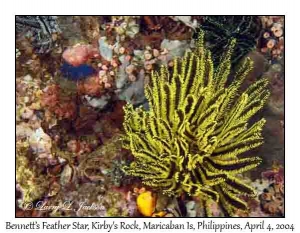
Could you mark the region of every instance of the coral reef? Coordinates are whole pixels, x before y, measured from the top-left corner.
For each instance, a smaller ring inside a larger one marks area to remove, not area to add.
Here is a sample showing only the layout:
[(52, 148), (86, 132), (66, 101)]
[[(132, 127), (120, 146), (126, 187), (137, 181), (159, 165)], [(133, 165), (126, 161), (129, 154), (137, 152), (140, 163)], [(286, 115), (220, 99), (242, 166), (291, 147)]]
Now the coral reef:
[(61, 30), (61, 36), (66, 47), (72, 46), (81, 43), (86, 43), (95, 45), (95, 41), (97, 41), (101, 33), (100, 31), (102, 23), (105, 23), (104, 20), (105, 17), (101, 16), (58, 16), (57, 21)]
[(126, 37), (133, 38), (139, 31), (139, 26), (137, 23), (137, 18), (138, 20), (139, 16), (112, 16), (111, 18), (111, 22), (107, 23), (106, 26), (106, 30), (110, 31), (114, 31), (119, 37), (120, 35), (120, 41), (125, 40)]
[[(110, 163), (122, 154), (120, 151), (122, 146), (119, 142), (119, 136), (115, 136), (93, 152), (81, 154), (79, 158), (79, 163), (78, 168), (72, 168), (66, 165), (64, 170), (61, 174), (61, 179), (60, 184), (65, 187), (51, 200), (47, 204), (57, 205), (61, 204), (65, 201), (73, 200), (74, 211), (60, 212), (56, 212), (48, 213), (52, 216), (129, 216), (132, 203), (126, 201), (123, 192), (113, 188), (118, 186), (115, 184), (121, 181), (125, 182), (124, 175), (121, 177), (117, 177), (115, 166), (119, 166), (123, 163)], [(75, 141), (70, 141), (68, 144), (70, 150), (77, 153), (84, 148)], [(71, 178), (70, 175), (75, 172), (72, 177), (76, 176), (78, 179)], [(84, 208), (79, 208), (83, 204), (88, 207)], [(94, 205), (94, 209), (90, 207)]]
[[(21, 16), (16, 16), (16, 217), (203, 217), (207, 216), (220, 217), (228, 216), (249, 217), (284, 216), (284, 171), (282, 166), (284, 158), (284, 36), (284, 18), (277, 16)], [(275, 160), (279, 163), (270, 169)], [(266, 101), (267, 107), (260, 111)], [(206, 31), (204, 35), (198, 29)], [(36, 207), (42, 204), (42, 210)], [(200, 40), (194, 39), (200, 35)]]
[(279, 162), (273, 162), (273, 165), (271, 169), (262, 172), (260, 177), (254, 181), (253, 181), (246, 177), (243, 177), (243, 180), (248, 184), (253, 186), (258, 194), (255, 198), (250, 199), (249, 197), (243, 196), (242, 198), (247, 202), (250, 209), (248, 213), (237, 212), (235, 216), (242, 217), (270, 217), (268, 216), (277, 217), (283, 217), (284, 215), (284, 170), (282, 166), (277, 163)]
[(34, 118), (34, 111), (40, 110), (41, 106), (41, 93), (42, 95), (41, 86), (41, 80), (35, 79), (34, 79), (29, 75), (24, 75), (26, 76), (18, 77), (16, 80), (16, 101), (17, 105), (16, 116), (16, 120), (17, 122), (21, 121), (25, 119), (30, 120), (32, 120), (36, 122), (39, 120)]
[(94, 109), (84, 106), (80, 106), (78, 115), (74, 123), (73, 124), (76, 131), (76, 132), (83, 131), (87, 132), (91, 130), (96, 122), (98, 118), (98, 114)]
[(101, 86), (100, 80), (98, 76), (91, 76), (82, 81), (77, 83), (78, 91), (79, 95), (99, 96), (101, 96), (104, 91), (103, 90), (104, 88), (102, 84)]
[[(88, 178), (89, 180), (96, 181), (105, 180), (106, 184), (110, 183), (117, 187), (120, 182), (125, 182), (125, 174), (119, 172), (122, 164), (121, 160), (122, 161), (126, 162), (126, 154), (122, 153), (121, 150), (122, 145), (119, 143), (120, 139), (120, 135), (114, 135), (114, 137), (108, 140), (105, 145), (99, 148), (87, 156), (80, 162), (79, 167), (80, 176), (83, 178)], [(110, 161), (117, 161), (114, 163)]]
[(284, 216), (284, 187), (282, 183), (273, 183), (269, 185), (259, 197), (262, 210), (272, 216)]
[[(54, 217), (71, 216), (82, 217), (86, 216), (91, 217), (107, 217), (116, 216), (125, 217), (129, 215), (129, 205), (124, 198), (122, 193), (114, 191), (108, 191), (102, 186), (98, 184), (92, 183), (84, 183), (79, 185), (72, 190), (66, 190), (58, 195), (52, 200), (47, 202), (47, 205), (61, 206), (71, 204), (72, 208), (66, 209), (61, 208), (61, 209), (51, 211), (49, 214), (50, 217)], [(72, 203), (69, 201), (72, 200)]]
[(265, 74), (265, 76), (269, 78), (270, 82), (271, 97), (268, 103), (268, 105), (271, 111), (275, 114), (280, 116), (280, 118), (283, 118), (284, 114), (284, 86), (285, 84), (283, 67), (279, 64), (278, 63), (270, 66), (268, 70)]
[(277, 60), (279, 60), (283, 58), (284, 48), (284, 17), (282, 16), (261, 16), (262, 25), (263, 25), (262, 35), (258, 42), (258, 48), (260, 48), (260, 51), (267, 56), (271, 64), (272, 63)]
[(39, 174), (37, 168), (31, 165), (31, 162), (28, 157), (29, 148), (29, 144), (25, 142), (19, 142), (16, 147), (17, 151), (16, 160), (16, 173), (17, 189), (22, 193), (22, 197), (19, 204), (22, 208), (34, 201), (41, 198), (44, 194), (45, 195), (48, 188), (49, 183), (45, 175)]
[(135, 187), (132, 192), (128, 191), (126, 200), (135, 202), (138, 213), (135, 214), (141, 214), (141, 216), (150, 217), (178, 217), (182, 216), (180, 208), (177, 199), (153, 191), (143, 186), (141, 188)]
[(228, 87), (225, 86), (231, 66), (231, 56), (235, 44), (233, 40), (215, 72), (210, 52), (204, 48), (203, 43), (204, 34), (201, 32), (196, 52), (186, 54), (183, 60), (174, 60), (174, 67), (171, 73), (163, 66), (158, 74), (153, 72), (150, 83), (146, 88), (146, 94), (150, 107), (150, 111), (145, 111), (141, 108), (134, 109), (132, 105), (126, 105), (124, 126), (126, 133), (124, 140), (124, 147), (130, 149), (136, 159), (125, 170), (128, 174), (142, 178), (144, 184), (160, 189), (165, 193), (171, 195), (179, 195), (185, 192), (192, 196), (201, 196), (203, 200), (213, 200), (218, 202), (223, 208), (226, 214), (233, 215), (238, 208), (247, 211), (247, 204), (238, 197), (239, 194), (255, 195), (254, 190), (237, 178), (235, 175), (252, 169), (262, 161), (258, 157), (238, 158), (239, 154), (262, 145), (261, 131), (266, 119), (261, 119), (249, 127), (247, 122), (256, 112), (262, 108), (270, 93), (266, 90), (267, 80), (262, 79), (251, 86), (242, 94), (238, 94), (239, 86), (251, 68), (251, 63), (248, 58), (239, 69), (234, 80)]
[(77, 44), (73, 46), (68, 48), (63, 52), (62, 56), (64, 59), (66, 61), (73, 66), (78, 66), (86, 62), (91, 57), (98, 57), (99, 55), (98, 49), (94, 47), (91, 45), (81, 44)]
[(100, 26), (103, 20), (101, 16), (77, 16), (77, 18), (80, 23), (80, 27), (83, 35), (86, 40), (92, 43), (99, 38), (100, 34)]
[(261, 173), (263, 179), (269, 179), (267, 180), (273, 181), (277, 184), (282, 184), (284, 181), (284, 168), (279, 165), (273, 165), (273, 168), (264, 172)]
[(140, 22), (142, 31), (141, 33), (149, 37), (154, 37), (156, 42), (155, 43), (161, 42), (162, 35), (166, 38), (172, 40), (181, 40), (190, 39), (193, 29), (197, 23), (196, 21), (192, 22), (192, 16), (173, 16), (175, 17), (169, 16), (142, 16)]
[(51, 85), (46, 88), (43, 93), (41, 101), (42, 106), (46, 108), (49, 112), (54, 114), (60, 119), (68, 118), (73, 119), (76, 115), (76, 104), (74, 98), (68, 95), (63, 93), (58, 85)]

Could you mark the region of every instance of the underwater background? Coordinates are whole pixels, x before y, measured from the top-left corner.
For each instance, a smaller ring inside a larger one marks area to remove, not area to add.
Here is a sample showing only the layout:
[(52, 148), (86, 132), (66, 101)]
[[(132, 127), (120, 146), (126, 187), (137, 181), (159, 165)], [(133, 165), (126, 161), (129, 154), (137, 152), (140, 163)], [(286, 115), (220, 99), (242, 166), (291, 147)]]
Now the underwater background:
[(16, 16), (16, 217), (164, 217), (284, 217), (284, 16)]

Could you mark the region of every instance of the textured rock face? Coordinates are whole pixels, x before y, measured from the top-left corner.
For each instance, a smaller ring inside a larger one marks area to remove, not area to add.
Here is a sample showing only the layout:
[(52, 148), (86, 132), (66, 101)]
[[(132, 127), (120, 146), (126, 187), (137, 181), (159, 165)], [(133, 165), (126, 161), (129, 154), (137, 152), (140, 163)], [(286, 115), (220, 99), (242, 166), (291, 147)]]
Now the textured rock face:
[(164, 39), (161, 44), (161, 49), (166, 49), (171, 52), (169, 53), (173, 56), (175, 56), (182, 57), (184, 54), (189, 48), (190, 47), (188, 41), (170, 40)]
[(128, 103), (135, 105), (143, 104), (146, 100), (144, 92), (144, 88), (145, 76), (143, 71), (142, 71), (138, 74), (137, 81), (131, 83), (129, 86), (119, 93), (119, 97), (121, 100), (125, 100)]
[(253, 62), (253, 68), (246, 78), (243, 88), (245, 88), (250, 85), (254, 82), (264, 77), (267, 77), (269, 82), (268, 88), (269, 88), (271, 94), (267, 102), (267, 106), (262, 111), (257, 114), (257, 119), (263, 115), (266, 119), (266, 125), (263, 131), (264, 139), (265, 143), (260, 147), (253, 152), (261, 155), (263, 160), (262, 165), (257, 168), (258, 172), (252, 173), (253, 178), (259, 178), (260, 174), (264, 169), (272, 167), (275, 160), (281, 163), (285, 162), (284, 161), (284, 77), (283, 68), (282, 64), (277, 62), (271, 65), (269, 64), (266, 56), (256, 51), (252, 51), (246, 57), (250, 57)]

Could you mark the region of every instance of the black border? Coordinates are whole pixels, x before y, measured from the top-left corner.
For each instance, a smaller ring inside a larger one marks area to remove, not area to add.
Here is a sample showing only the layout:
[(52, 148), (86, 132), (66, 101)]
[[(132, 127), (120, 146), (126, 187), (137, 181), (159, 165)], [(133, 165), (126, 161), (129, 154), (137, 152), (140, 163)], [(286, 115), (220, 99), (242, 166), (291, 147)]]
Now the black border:
[[(263, 217), (258, 217), (260, 216), (254, 217), (167, 217), (169, 219), (179, 219), (177, 218), (186, 219), (229, 219), (233, 218), (240, 219), (253, 219), (260, 218), (267, 219), (272, 218), (279, 219), (286, 218), (286, 178), (285, 143), (286, 134), (285, 127), (286, 123), (285, 104), (285, 85), (286, 79), (284, 81), (284, 108), (283, 106), (284, 112), (284, 138), (283, 136), (284, 141), (283, 145), (284, 155), (284, 164), (283, 162), (284, 170), (284, 216), (280, 217), (275, 216)], [(126, 218), (133, 219), (153, 219), (153, 217), (80, 217), (76, 216), (72, 217), (65, 216), (57, 217), (32, 217), (28, 216), (24, 217), (16, 217), (16, 190), (14, 190), (15, 196), (14, 194), (15, 211), (15, 218), (20, 219), (26, 218), (33, 219), (65, 219), (63, 218), (72, 219), (84, 218), (91, 219), (113, 218), (128, 219)], [(286, 15), (281, 15), (276, 14), (272, 15), (206, 15), (209, 16), (280, 16), (284, 17), (284, 37), (286, 36), (286, 32), (285, 28), (286, 24)], [(15, 178), (14, 176), (15, 182), (15, 188), (17, 184), (16, 177), (16, 120), (16, 116), (15, 119)], [(285, 78), (286, 50), (286, 44), (284, 39), (284, 78)], [(16, 59), (15, 61), (15, 117), (16, 115)], [(112, 16), (110, 15), (75, 15), (78, 16)], [(17, 42), (16, 27), (15, 29), (15, 52), (16, 50), (16, 40)], [(16, 16), (36, 16), (34, 15), (15, 15), (15, 26), (16, 24)], [(168, 15), (148, 15), (151, 16), (170, 16)], [(54, 15), (57, 16), (75, 16), (73, 15)], [(133, 15), (115, 15), (118, 16), (135, 16)], [(38, 15), (41, 16), (54, 16), (52, 15)], [(155, 217), (162, 219), (166, 217)], [(189, 16), (187, 15), (178, 15), (181, 16)], [(141, 16), (147, 16), (145, 15), (138, 15)], [(193, 16), (199, 16), (197, 15), (190, 15)]]

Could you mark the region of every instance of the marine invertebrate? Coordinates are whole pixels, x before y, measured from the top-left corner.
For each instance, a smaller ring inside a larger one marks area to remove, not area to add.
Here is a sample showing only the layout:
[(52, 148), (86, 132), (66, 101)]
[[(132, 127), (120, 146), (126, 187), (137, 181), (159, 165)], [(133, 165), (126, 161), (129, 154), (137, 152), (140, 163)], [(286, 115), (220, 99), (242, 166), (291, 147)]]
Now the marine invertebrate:
[(255, 48), (256, 43), (256, 39), (258, 38), (260, 30), (260, 19), (256, 16), (208, 16), (204, 17), (204, 21), (200, 27), (205, 33), (205, 39), (208, 43), (208, 47), (211, 51), (213, 60), (217, 65), (220, 62), (222, 51), (228, 46), (231, 39), (234, 38), (236, 39), (236, 45), (233, 51), (232, 61), (231, 59), (232, 64), (237, 64), (240, 59), (244, 57), (247, 53)]
[(50, 136), (46, 134), (42, 128), (43, 127), (40, 127), (33, 132), (29, 138), (29, 141), (30, 147), (34, 153), (39, 157), (37, 158), (49, 158), (49, 159), (53, 158), (52, 153), (51, 155), (52, 142)]
[(146, 191), (142, 193), (137, 197), (137, 206), (140, 213), (147, 217), (151, 217), (154, 212), (156, 203), (156, 199), (150, 191)]
[(99, 53), (98, 48), (88, 44), (77, 44), (73, 46), (66, 49), (63, 53), (63, 58), (70, 64), (75, 67), (85, 63), (89, 58), (99, 57), (100, 54)]
[(273, 168), (264, 172), (262, 172), (262, 178), (267, 179), (271, 181), (275, 181), (275, 184), (279, 184), (284, 182), (284, 168), (282, 166), (274, 165), (273, 164)]
[(138, 24), (137, 23), (137, 19), (140, 17), (138, 16), (112, 16), (111, 18), (112, 22), (106, 25), (107, 28), (106, 29), (110, 31), (110, 30), (114, 30), (121, 38), (119, 39), (124, 40), (125, 40), (126, 37), (133, 38), (134, 38), (137, 33), (138, 33), (140, 29)]
[(266, 212), (272, 216), (284, 216), (284, 184), (282, 183), (272, 183), (265, 189), (264, 189), (263, 193), (259, 195), (259, 198), (262, 211)]
[[(126, 154), (122, 153), (122, 145), (118, 142), (120, 142), (120, 135), (116, 135), (108, 141), (107, 140), (105, 144), (86, 156), (81, 160), (78, 168), (79, 172), (81, 178), (85, 179), (86, 178), (93, 181), (101, 181), (106, 184), (114, 185), (117, 177), (115, 177), (116, 173), (116, 166), (120, 166), (117, 164), (126, 160)], [(125, 182), (124, 175), (122, 181)], [(115, 161), (117, 162), (110, 162)]]
[(73, 122), (74, 127), (77, 132), (83, 131), (84, 132), (91, 132), (92, 130), (92, 128), (96, 121), (98, 116), (97, 112), (90, 108), (84, 106), (80, 106), (78, 116), (75, 122)]
[(215, 70), (211, 56), (211, 52), (204, 47), (204, 33), (201, 31), (195, 52), (187, 52), (183, 59), (176, 59), (171, 72), (163, 65), (159, 72), (153, 72), (149, 83), (145, 88), (145, 93), (149, 103), (149, 112), (140, 107), (135, 109), (130, 103), (125, 106), (125, 114), (124, 127), (126, 135), (123, 139), (125, 149), (130, 149), (135, 159), (128, 167), (123, 167), (127, 174), (141, 178), (144, 184), (162, 190), (164, 194), (180, 196), (183, 192), (193, 196), (200, 196), (205, 202), (213, 200), (219, 203), (226, 215), (234, 215), (235, 211), (239, 209), (247, 212), (247, 204), (239, 198), (239, 194), (256, 195), (254, 190), (235, 175), (252, 169), (259, 165), (262, 160), (258, 157), (245, 157), (241, 158), (237, 156), (264, 143), (261, 132), (266, 120), (263, 118), (249, 126), (248, 120), (263, 107), (269, 95), (267, 88), (267, 79), (263, 78), (250, 86), (244, 92), (240, 93), (240, 86), (247, 74), (251, 69), (252, 63), (250, 59), (246, 59), (237, 72), (232, 82), (228, 84), (228, 77), (231, 67), (231, 56), (234, 50), (236, 40), (232, 40), (227, 51), (223, 55), (219, 66)]
[(16, 16), (16, 32), (20, 35), (26, 33), (28, 37), (30, 37), (33, 45), (38, 53), (48, 53), (54, 46), (55, 42), (55, 38), (54, 34), (62, 32), (61, 31), (57, 22), (57, 16)]
[(284, 50), (284, 17), (282, 16), (261, 16), (261, 18), (262, 24), (264, 28), (259, 39), (258, 43), (258, 47), (263, 54), (267, 57), (270, 63), (274, 63), (274, 61), (279, 60), (283, 58)]
[(85, 38), (91, 42), (92, 42), (100, 36), (100, 25), (102, 22), (102, 16), (77, 16), (79, 19), (81, 30), (84, 34)]
[(42, 95), (41, 101), (42, 107), (43, 105), (46, 109), (48, 111), (55, 114), (59, 119), (73, 119), (76, 115), (76, 104), (75, 99), (67, 94), (62, 92), (61, 88), (57, 85), (53, 85), (46, 87)]
[(104, 89), (103, 85), (100, 82), (100, 81), (99, 77), (94, 75), (94, 76), (89, 77), (77, 83), (77, 89), (79, 94), (81, 95), (98, 96), (98, 97), (102, 95), (104, 91), (103, 89)]
[(262, 175), (262, 181), (261, 183), (265, 185), (263, 186), (262, 184), (262, 189), (260, 190), (259, 199), (261, 210), (261, 211), (272, 216), (284, 216), (284, 201), (285, 197), (284, 192), (284, 168), (276, 161), (274, 161), (272, 168), (272, 169), (262, 172), (261, 177)]
[(142, 34), (149, 36), (147, 37), (154, 35), (164, 35), (159, 38), (156, 39), (160, 40), (164, 37), (174, 40), (184, 40), (190, 38), (191, 34), (191, 24), (193, 24), (186, 23), (191, 21), (191, 17), (187, 16), (186, 16), (185, 20), (184, 17), (177, 16), (171, 17), (173, 16), (142, 16), (140, 20), (141, 30)]

